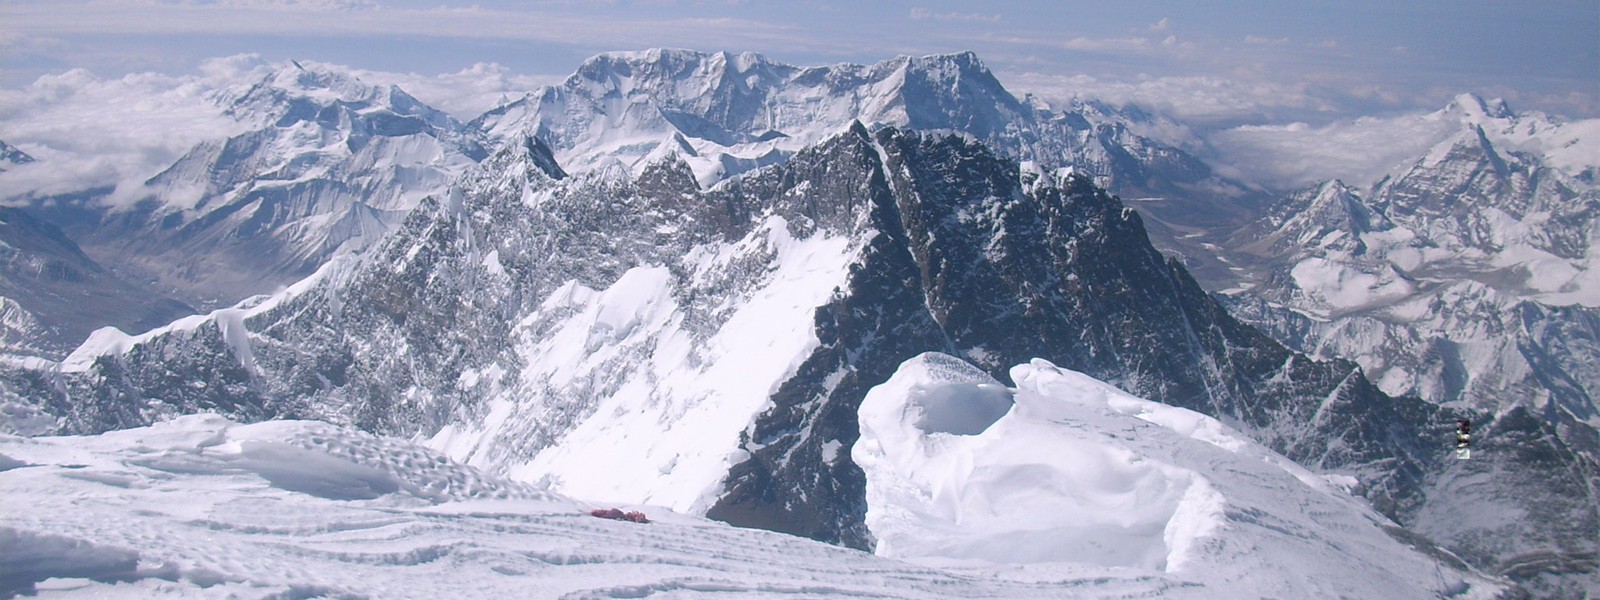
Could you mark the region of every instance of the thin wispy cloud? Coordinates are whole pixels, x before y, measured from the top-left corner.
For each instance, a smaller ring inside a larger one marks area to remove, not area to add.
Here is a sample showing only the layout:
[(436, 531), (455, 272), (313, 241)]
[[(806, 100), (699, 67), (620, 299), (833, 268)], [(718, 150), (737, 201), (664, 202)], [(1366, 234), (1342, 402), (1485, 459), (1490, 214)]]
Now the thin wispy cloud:
[(947, 22), (980, 22), (997, 23), (1001, 21), (1001, 16), (997, 14), (967, 13), (959, 12), (935, 12), (919, 7), (911, 9), (909, 16), (913, 21), (933, 20)]
[(3, 13), (15, 28), (39, 35), (96, 34), (193, 35), (246, 35), (443, 37), (542, 41), (567, 44), (602, 44), (631, 45), (642, 33), (657, 39), (665, 38), (691, 42), (709, 34), (754, 40), (785, 35), (792, 28), (768, 22), (733, 18), (683, 17), (604, 21), (552, 12), (519, 11), (476, 7), (391, 8), (343, 1), (274, 1), (238, 0), (224, 3), (193, 3), (97, 2), (91, 11), (62, 11), (50, 5), (29, 4), (8, 6)]
[(1243, 41), (1247, 44), (1273, 46), (1278, 46), (1287, 45), (1290, 41), (1288, 37), (1272, 38), (1254, 35), (1246, 35)]
[(1200, 122), (1249, 120), (1265, 112), (1311, 113), (1333, 111), (1333, 103), (1316, 97), (1310, 86), (1304, 84), (1251, 81), (1215, 76), (1159, 77), (1143, 77), (1126, 80), (1101, 78), (1085, 75), (1062, 76), (1034, 71), (1027, 71), (1005, 76), (1006, 84), (1030, 91), (1053, 104), (1065, 104), (1075, 100), (1099, 100), (1117, 104), (1135, 104), (1183, 119)]
[(1339, 179), (1352, 186), (1364, 188), (1458, 130), (1459, 124), (1447, 119), (1429, 119), (1409, 115), (1384, 118), (1366, 117), (1315, 127), (1300, 121), (1283, 125), (1250, 125), (1214, 133), (1207, 138), (1220, 155), (1229, 159), (1221, 168), (1239, 174), (1247, 174), (1256, 181), (1281, 188), (1305, 187), (1330, 179)]
[(220, 0), (208, 3), (190, 1), (181, 3), (198, 6), (212, 5), (224, 7), (263, 10), (292, 11), (320, 11), (327, 12), (338, 11), (371, 10), (379, 9), (381, 5), (373, 0)]

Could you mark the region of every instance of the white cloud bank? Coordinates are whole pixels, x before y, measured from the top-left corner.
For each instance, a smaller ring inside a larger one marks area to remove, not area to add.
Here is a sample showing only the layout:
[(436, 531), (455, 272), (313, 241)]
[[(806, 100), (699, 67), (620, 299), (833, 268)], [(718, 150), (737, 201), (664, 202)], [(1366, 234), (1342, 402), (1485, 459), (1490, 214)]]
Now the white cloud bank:
[(1282, 189), (1292, 189), (1316, 184), (1329, 179), (1339, 179), (1358, 189), (1364, 189), (1405, 163), (1413, 160), (1461, 128), (1460, 123), (1452, 119), (1430, 118), (1415, 114), (1388, 118), (1365, 117), (1316, 127), (1300, 122), (1283, 125), (1247, 125), (1213, 133), (1207, 138), (1224, 170), (1245, 174), (1255, 181)]
[(215, 90), (250, 77), (262, 65), (249, 56), (208, 61), (197, 75), (175, 76), (141, 73), (105, 80), (82, 68), (43, 77), (20, 90), (0, 89), (0, 138), (32, 155), (37, 161), (0, 173), (0, 199), (15, 201), (21, 196), (61, 194), (108, 186), (131, 190), (164, 168), (201, 140), (222, 138), (242, 132), (244, 125), (228, 115), (210, 98)]
[(1062, 103), (1077, 99), (1095, 99), (1115, 104), (1134, 104), (1181, 119), (1199, 121), (1256, 120), (1274, 111), (1323, 112), (1331, 113), (1347, 109), (1311, 93), (1306, 85), (1213, 76), (1140, 77), (1130, 80), (1115, 80), (1083, 75), (1063, 75), (1026, 71), (1005, 75), (1004, 80), (1016, 93), (1029, 92), (1054, 103)]

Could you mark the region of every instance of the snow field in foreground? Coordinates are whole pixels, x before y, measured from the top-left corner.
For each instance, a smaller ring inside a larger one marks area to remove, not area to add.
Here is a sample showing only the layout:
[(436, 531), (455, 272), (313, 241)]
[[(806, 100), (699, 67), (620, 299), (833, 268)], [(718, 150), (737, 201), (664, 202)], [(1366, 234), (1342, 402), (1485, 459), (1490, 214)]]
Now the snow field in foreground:
[(85, 437), (35, 438), (0, 436), (0, 555), (0, 597), (36, 592), (38, 597), (438, 598), (750, 597), (755, 598), (1150, 597), (1200, 591), (1185, 582), (1155, 574), (1123, 574), (1081, 565), (1015, 571), (1002, 578), (975, 568), (943, 569), (909, 564), (771, 532), (739, 529), (653, 507), (622, 507), (646, 511), (652, 523), (638, 524), (588, 517), (589, 506), (519, 482), (495, 478), (419, 446), (314, 422), (286, 421), (241, 426), (214, 415), (196, 415), (142, 428)]
[(959, 359), (931, 352), (905, 362), (890, 380), (869, 392), (859, 411), (861, 435), (851, 455), (867, 476), (867, 526), (878, 541), (876, 554), (931, 564), (1092, 564), (1129, 573), (1164, 573), (1239, 597), (1359, 597), (1363, 598), (1490, 597), (1499, 590), (1495, 583), (1423, 553), (1443, 551), (1410, 547), (1389, 533), (1394, 524), (1304, 469), (1201, 414), (1132, 397), (1106, 384), (1038, 359), (1010, 370), (1017, 387), (1011, 390)]
[(0, 597), (37, 592), (40, 597), (440, 598), (502, 596), (520, 598), (662, 597), (949, 598), (974, 597), (1239, 597), (1482, 598), (1500, 591), (1495, 582), (1452, 566), (1442, 551), (1406, 546), (1385, 532), (1388, 522), (1318, 478), (1196, 413), (1133, 398), (1093, 379), (1038, 361), (1011, 370), (1017, 388), (1007, 388), (957, 359), (931, 353), (906, 362), (894, 378), (870, 392), (861, 409), (863, 435), (852, 453), (867, 475), (867, 524), (881, 541), (877, 556), (771, 532), (740, 529), (652, 506), (619, 506), (648, 514), (651, 524), (594, 519), (588, 509), (613, 507), (575, 501), (536, 486), (487, 474), (418, 445), (316, 422), (284, 421), (240, 425), (214, 415), (187, 416), (149, 427), (84, 437), (0, 437)]

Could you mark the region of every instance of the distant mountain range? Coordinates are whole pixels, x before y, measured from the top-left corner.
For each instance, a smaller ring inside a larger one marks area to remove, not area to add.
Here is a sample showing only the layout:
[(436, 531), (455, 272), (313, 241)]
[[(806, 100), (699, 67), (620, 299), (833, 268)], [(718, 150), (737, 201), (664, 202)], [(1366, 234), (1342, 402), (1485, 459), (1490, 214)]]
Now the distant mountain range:
[[(278, 289), (310, 274), (336, 252), (359, 250), (387, 233), (421, 198), (437, 193), (469, 166), (482, 159), (486, 151), (464, 125), (393, 87), (370, 87), (349, 75), (328, 70), (312, 71), (295, 63), (239, 88), (220, 92), (212, 98), (226, 114), (243, 123), (247, 133), (201, 143), (143, 185), (144, 197), (128, 207), (99, 202), (109, 189), (32, 200), (32, 210), (64, 231), (85, 253), (121, 280), (139, 282), (185, 303), (208, 309)], [(60, 352), (82, 340), (57, 336), (29, 341)], [(86, 282), (80, 294), (102, 294)], [(13, 297), (37, 315), (40, 308)], [(124, 325), (110, 319), (99, 324)]]
[(1435, 402), (1497, 410), (1513, 406), (1554, 404), (1593, 425), (1600, 425), (1600, 372), (1593, 365), (1600, 364), (1600, 271), (1594, 270), (1600, 193), (1593, 183), (1596, 166), (1575, 161), (1569, 151), (1579, 143), (1555, 144), (1569, 128), (1538, 114), (1520, 116), (1501, 104), (1465, 95), (1431, 118), (1459, 123), (1459, 129), (1416, 160), (1364, 191), (1334, 181), (1284, 197), (1261, 219), (1233, 235), (1224, 246), (1256, 276), (1255, 286), (1228, 292), (1246, 317), (1294, 346), (1315, 355), (1354, 358), (1387, 392), (1418, 395)]
[[(1312, 470), (1345, 478), (1382, 513), (1480, 567), (1549, 594), (1594, 589), (1600, 546), (1600, 435), (1596, 435), (1594, 282), (1588, 270), (1597, 194), (1579, 153), (1587, 128), (1465, 97), (1431, 119), (1459, 119), (1462, 131), (1367, 191), (1331, 182), (1273, 200), (1262, 186), (1223, 178), (1189, 152), (1137, 134), (1159, 118), (1085, 101), (1061, 111), (1009, 94), (972, 54), (893, 59), (873, 66), (789, 67), (755, 56), (665, 50), (596, 56), (569, 78), (462, 124), (394, 88), (376, 89), (333, 71), (286, 66), (237, 94), (218, 96), (253, 132), (199, 146), (146, 184), (152, 195), (130, 212), (99, 208), (92, 194), (46, 201), (29, 210), (65, 233), (6, 237), (15, 257), (65, 257), (114, 267), (104, 280), (60, 278), (88, 291), (137, 280), (204, 308), (254, 298), (137, 335), (102, 329), (77, 348), (39, 298), (6, 292), (7, 349), (46, 357), (0, 363), (0, 398), (13, 431), (102, 432), (204, 410), (243, 420), (313, 418), (421, 440), (464, 463), (580, 497), (647, 503), (860, 548), (873, 547), (864, 471), (851, 459), (863, 397), (924, 351), (948, 354), (1005, 383), (1009, 368), (1041, 357), (1141, 396), (1211, 415)], [(1454, 419), (1473, 418), (1480, 441), (1473, 461), (1449, 457)]]

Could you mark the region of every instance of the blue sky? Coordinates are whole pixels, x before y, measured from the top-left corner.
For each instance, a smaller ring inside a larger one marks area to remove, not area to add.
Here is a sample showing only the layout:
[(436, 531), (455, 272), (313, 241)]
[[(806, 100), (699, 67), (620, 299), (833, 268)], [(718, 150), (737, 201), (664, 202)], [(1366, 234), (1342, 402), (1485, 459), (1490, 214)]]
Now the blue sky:
[(145, 71), (173, 74), (195, 71), (206, 58), (252, 52), (267, 60), (310, 59), (377, 71), (437, 75), (491, 63), (524, 81), (555, 81), (595, 52), (663, 46), (758, 52), (795, 64), (874, 62), (898, 55), (975, 50), (1010, 88), (1057, 99), (1082, 94), (1140, 103), (1190, 119), (1223, 123), (1332, 119), (1353, 115), (1439, 108), (1460, 91), (1505, 97), (1518, 109), (1532, 108), (1575, 117), (1600, 117), (1600, 0), (1467, 0), (1148, 2), (1019, 1), (991, 2), (818, 0), (509, 2), (494, 0), (442, 6), (440, 0), (5, 0), (0, 6), (0, 86), (16, 89), (45, 74), (83, 67), (104, 78)]

